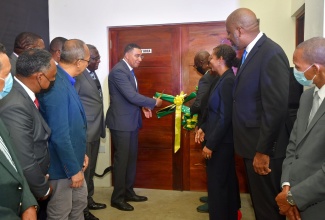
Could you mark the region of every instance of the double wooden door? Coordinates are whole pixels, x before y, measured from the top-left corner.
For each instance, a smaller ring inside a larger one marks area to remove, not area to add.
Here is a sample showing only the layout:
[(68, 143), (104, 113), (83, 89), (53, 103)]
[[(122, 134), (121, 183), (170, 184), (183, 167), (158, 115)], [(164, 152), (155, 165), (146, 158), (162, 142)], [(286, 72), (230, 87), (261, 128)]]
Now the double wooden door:
[[(226, 37), (225, 22), (210, 22), (206, 23), (201, 23), (174, 25), (148, 26), (124, 27), (109, 28), (109, 40), (110, 70), (123, 56), (123, 51), (126, 44), (130, 43), (137, 43), (144, 51), (144, 58), (139, 67), (135, 71), (138, 83), (139, 92), (143, 95), (151, 97), (157, 92), (163, 92), (164, 94), (177, 95), (182, 91), (187, 94), (189, 94), (194, 91), (201, 76), (196, 71), (193, 66), (195, 53), (203, 49), (211, 53), (213, 48), (222, 43), (227, 42)], [(181, 149), (176, 153), (173, 152), (174, 142), (174, 113), (158, 119), (154, 113), (153, 118), (147, 119), (143, 117), (143, 127), (140, 131), (139, 136), (138, 162), (137, 166), (136, 183), (136, 187), (144, 188), (186, 190), (206, 190), (206, 177), (205, 162), (201, 155), (202, 146), (194, 143), (194, 132), (182, 129), (181, 138)], [(238, 168), (241, 185), (241, 191), (246, 191), (246, 186), (244, 178), (242, 174), (242, 164), (239, 163)], [(164, 101), (162, 107), (172, 104)], [(193, 102), (189, 102), (184, 105), (190, 106)], [(160, 109), (155, 108), (154, 112)]]

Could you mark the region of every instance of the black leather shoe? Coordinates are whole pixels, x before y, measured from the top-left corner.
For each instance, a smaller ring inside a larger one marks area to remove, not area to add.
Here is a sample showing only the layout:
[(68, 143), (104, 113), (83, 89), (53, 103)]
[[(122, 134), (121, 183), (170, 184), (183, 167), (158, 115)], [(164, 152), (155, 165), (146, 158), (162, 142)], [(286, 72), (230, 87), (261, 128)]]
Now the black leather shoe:
[(148, 198), (144, 196), (135, 195), (131, 197), (125, 197), (125, 201), (128, 202), (128, 201), (139, 202), (147, 201), (148, 199)]
[(112, 201), (111, 206), (113, 207), (123, 211), (133, 211), (134, 209), (135, 208), (126, 202), (122, 201), (123, 202), (115, 202), (113, 203)]
[(86, 213), (84, 213), (84, 219), (87, 220), (100, 220), (92, 214), (93, 213), (88, 212)]
[(90, 210), (94, 210), (105, 209), (106, 208), (106, 204), (98, 203), (94, 202), (94, 203), (88, 205), (88, 207)]

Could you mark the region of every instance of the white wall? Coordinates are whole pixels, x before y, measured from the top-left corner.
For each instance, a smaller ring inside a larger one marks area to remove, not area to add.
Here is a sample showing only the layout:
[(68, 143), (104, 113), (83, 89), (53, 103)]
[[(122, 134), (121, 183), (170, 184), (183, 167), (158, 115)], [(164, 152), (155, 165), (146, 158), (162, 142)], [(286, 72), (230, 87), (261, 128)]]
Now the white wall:
[[(163, 1), (133, 0), (116, 1), (110, 0), (49, 0), (50, 40), (58, 36), (62, 36), (69, 39), (74, 38), (78, 38), (97, 47), (102, 57), (100, 66), (97, 72), (103, 87), (105, 100), (105, 113), (108, 106), (108, 91), (107, 87), (108, 61), (108, 27), (123, 26), (179, 23), (183, 23), (225, 20), (230, 13), (237, 8), (242, 7), (246, 7), (252, 9), (261, 20), (261, 30), (283, 47), (290, 60), (294, 49), (295, 36), (294, 31), (294, 19), (291, 17), (292, 13), (291, 1), (284, 0), (234, 0), (230, 1), (218, 0), (208, 0), (201, 2), (194, 0), (167, 0)], [(108, 136), (102, 143), (106, 152), (100, 154), (97, 166), (97, 172), (101, 173), (106, 166), (110, 163), (110, 143), (109, 131)], [(102, 179), (95, 178), (95, 186), (110, 186), (110, 175)]]

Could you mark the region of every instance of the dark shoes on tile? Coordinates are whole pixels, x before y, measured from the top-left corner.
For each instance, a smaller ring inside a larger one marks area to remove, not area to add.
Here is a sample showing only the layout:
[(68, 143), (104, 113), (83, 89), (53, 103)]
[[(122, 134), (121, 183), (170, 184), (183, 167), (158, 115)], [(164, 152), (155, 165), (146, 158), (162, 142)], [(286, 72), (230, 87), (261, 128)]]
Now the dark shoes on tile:
[(200, 202), (205, 203), (209, 202), (208, 201), (208, 196), (203, 196), (199, 198)]
[(134, 209), (135, 208), (128, 203), (123, 201), (121, 202), (112, 202), (111, 205), (113, 207), (123, 211), (133, 211)]
[(131, 201), (134, 202), (140, 202), (147, 201), (148, 199), (148, 198), (144, 196), (134, 195), (130, 197), (125, 197), (125, 201), (127, 202)]
[(208, 213), (209, 212), (208, 203), (206, 203), (197, 207), (197, 211), (201, 213)]
[(101, 203), (97, 203), (95, 202), (93, 203), (88, 205), (88, 207), (90, 210), (94, 210), (105, 209), (106, 208), (106, 204)]
[(87, 220), (100, 220), (92, 214), (93, 213), (87, 212), (85, 213), (84, 214), (84, 219)]

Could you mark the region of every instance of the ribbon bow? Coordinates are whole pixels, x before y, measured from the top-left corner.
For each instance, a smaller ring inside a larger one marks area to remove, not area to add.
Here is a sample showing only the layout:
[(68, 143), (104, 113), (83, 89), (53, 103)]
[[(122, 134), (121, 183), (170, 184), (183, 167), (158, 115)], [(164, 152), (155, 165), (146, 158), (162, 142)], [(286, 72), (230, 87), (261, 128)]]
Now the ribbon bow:
[[(167, 101), (174, 104), (172, 104), (156, 112), (158, 118), (160, 118), (167, 115), (172, 113), (175, 112), (175, 132), (174, 153), (176, 153), (180, 148), (181, 126), (182, 124), (184, 129), (190, 130), (194, 128), (196, 124), (197, 120), (197, 115), (194, 115), (192, 119), (190, 112), (190, 108), (188, 106), (182, 105), (185, 103), (196, 97), (196, 92), (192, 92), (188, 97), (182, 90), (180, 94), (175, 96), (159, 93), (156, 92), (154, 96), (159, 97), (163, 100)], [(184, 113), (183, 118), (182, 116), (182, 112)]]

